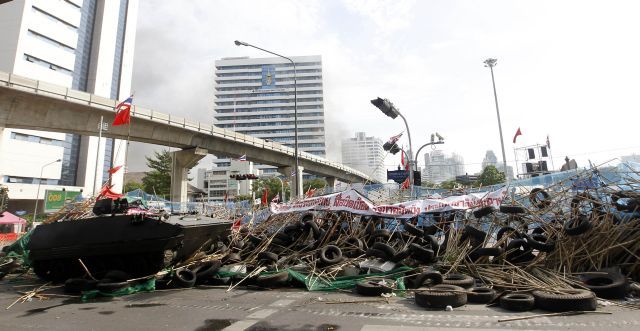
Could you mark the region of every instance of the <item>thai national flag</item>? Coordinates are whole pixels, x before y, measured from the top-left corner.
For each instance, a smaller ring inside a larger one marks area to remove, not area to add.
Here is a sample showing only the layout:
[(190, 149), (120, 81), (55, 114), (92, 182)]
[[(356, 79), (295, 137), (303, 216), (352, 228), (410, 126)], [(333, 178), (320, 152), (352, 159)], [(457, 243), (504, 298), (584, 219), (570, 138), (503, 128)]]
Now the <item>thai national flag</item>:
[(246, 154), (241, 156), (240, 156), (238, 160), (241, 162), (245, 162), (246, 160)]

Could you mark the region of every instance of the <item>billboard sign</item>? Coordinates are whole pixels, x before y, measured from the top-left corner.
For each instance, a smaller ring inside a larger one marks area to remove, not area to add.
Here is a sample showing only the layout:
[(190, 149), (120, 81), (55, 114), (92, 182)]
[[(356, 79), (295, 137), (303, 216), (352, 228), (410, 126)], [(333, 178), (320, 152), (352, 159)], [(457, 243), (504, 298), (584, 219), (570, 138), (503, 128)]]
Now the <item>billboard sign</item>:
[(74, 201), (82, 192), (77, 191), (55, 190), (46, 190), (45, 194), (44, 213), (50, 213), (55, 212), (59, 210), (67, 203)]

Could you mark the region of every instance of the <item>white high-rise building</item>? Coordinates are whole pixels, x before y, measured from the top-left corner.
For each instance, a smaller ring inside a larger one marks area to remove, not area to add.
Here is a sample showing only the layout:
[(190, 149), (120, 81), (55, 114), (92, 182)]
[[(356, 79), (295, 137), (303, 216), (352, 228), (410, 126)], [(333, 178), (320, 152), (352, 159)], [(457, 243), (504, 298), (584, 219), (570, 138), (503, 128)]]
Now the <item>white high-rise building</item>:
[(350, 138), (342, 140), (342, 163), (347, 166), (351, 167), (373, 177), (382, 183), (386, 182), (386, 169), (384, 163), (385, 152), (383, 148), (383, 143), (381, 139), (374, 137), (367, 137), (365, 132), (357, 132), (354, 138)]
[(451, 180), (458, 176), (465, 174), (464, 164), (464, 160), (462, 156), (452, 152), (451, 156), (446, 156), (442, 150), (434, 150), (430, 153), (425, 153), (424, 157), (425, 165), (422, 176), (422, 181), (429, 182), (436, 184), (440, 183), (444, 181)]
[(202, 189), (207, 193), (207, 202), (222, 202), (226, 199), (232, 201), (239, 196), (252, 195), (252, 188), (253, 180), (249, 179), (242, 179), (232, 178), (233, 175), (246, 175), (250, 174), (260, 176), (260, 171), (254, 166), (253, 162), (246, 161), (230, 160), (228, 166), (219, 166), (208, 170), (202, 169), (198, 169), (196, 179), (197, 183), (197, 187)]
[[(19, 75), (88, 92), (104, 97), (122, 100), (130, 95), (134, 47), (138, 6), (138, 0), (13, 0), (0, 5), (0, 70)], [(99, 142), (98, 137), (28, 130), (4, 129), (0, 127), (0, 172), (1, 184), (8, 186), (12, 210), (32, 210), (37, 191), (38, 183), (41, 183), (39, 199), (43, 198), (45, 190), (83, 191), (84, 195), (89, 195), (105, 181), (109, 179), (108, 170), (114, 166), (123, 164), (126, 153), (125, 141), (104, 138)], [(120, 170), (112, 177), (113, 191), (121, 191), (124, 171)], [(111, 117), (104, 122), (112, 122)]]
[[(292, 148), (294, 147), (294, 68), (290, 62), (281, 58), (256, 58), (242, 57), (240, 58), (224, 58), (215, 62), (215, 92), (214, 125), (263, 139), (280, 143)], [(298, 56), (290, 58), (296, 63), (298, 143), (298, 150), (324, 157), (326, 153), (325, 142), (322, 73), (321, 56)], [(257, 166), (266, 173), (274, 173), (277, 169), (263, 165)], [(221, 166), (228, 166), (228, 160), (219, 160)]]

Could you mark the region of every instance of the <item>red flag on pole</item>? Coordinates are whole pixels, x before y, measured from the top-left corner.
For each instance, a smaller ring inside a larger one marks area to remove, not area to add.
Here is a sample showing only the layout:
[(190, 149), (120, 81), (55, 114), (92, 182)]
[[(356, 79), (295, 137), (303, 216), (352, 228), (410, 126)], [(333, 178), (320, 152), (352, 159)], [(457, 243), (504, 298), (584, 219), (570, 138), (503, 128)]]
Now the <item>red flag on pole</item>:
[(520, 129), (520, 127), (519, 127), (516, 132), (513, 139), (513, 142), (515, 145), (517, 137), (521, 135), (522, 135), (522, 133)]
[(401, 190), (404, 190), (409, 188), (410, 184), (410, 177), (408, 176), (406, 180), (401, 184)]
[(114, 174), (123, 167), (121, 166), (123, 165), (119, 165), (119, 166), (114, 167), (108, 170), (109, 174), (113, 175)]
[(261, 201), (264, 206), (268, 205), (268, 188), (265, 187), (263, 190), (263, 195)]
[(122, 125), (130, 123), (130, 111), (132, 103), (132, 95), (130, 97), (118, 104), (115, 108), (116, 114), (114, 120), (112, 124), (114, 126)]
[(409, 160), (405, 161), (405, 153), (404, 149), (401, 149), (401, 164), (404, 169), (408, 171), (409, 169), (409, 165), (408, 161)]

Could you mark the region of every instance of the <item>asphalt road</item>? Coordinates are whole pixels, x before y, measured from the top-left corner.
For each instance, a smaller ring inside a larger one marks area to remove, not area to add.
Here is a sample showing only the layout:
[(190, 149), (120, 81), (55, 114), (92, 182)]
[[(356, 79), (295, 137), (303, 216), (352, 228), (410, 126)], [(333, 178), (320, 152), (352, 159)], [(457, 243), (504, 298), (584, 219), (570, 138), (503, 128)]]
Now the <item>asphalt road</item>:
[[(382, 298), (369, 298), (350, 293), (309, 292), (297, 289), (262, 291), (243, 289), (235, 289), (229, 292), (220, 287), (201, 287), (185, 290), (168, 290), (136, 294), (110, 299), (104, 298), (83, 302), (77, 298), (49, 296), (47, 300), (34, 299), (24, 303), (19, 302), (7, 309), (20, 295), (17, 291), (27, 291), (35, 288), (37, 283), (35, 279), (19, 282), (4, 280), (0, 282), (0, 330), (251, 330), (395, 330), (439, 330), (443, 329), (456, 331), (477, 330), (491, 331), (496, 330), (640, 330), (640, 312), (617, 306), (602, 306), (598, 310), (612, 314), (585, 315), (565, 317), (546, 317), (499, 323), (500, 319), (546, 313), (542, 311), (518, 313), (509, 312), (499, 308), (480, 305), (468, 305), (449, 311), (429, 311), (415, 305), (412, 298), (391, 298), (388, 303)], [(53, 289), (44, 293), (63, 295), (62, 289)]]

